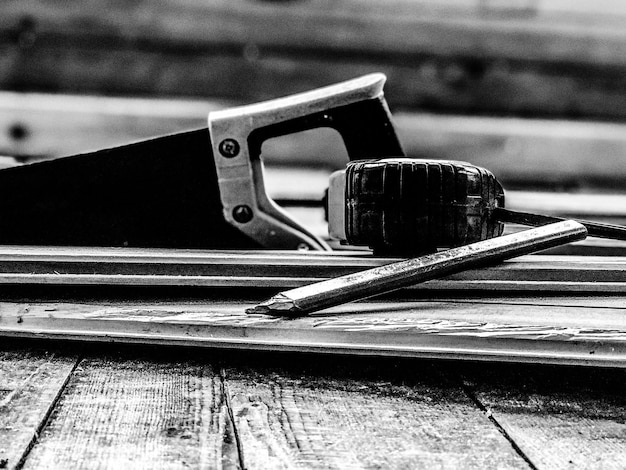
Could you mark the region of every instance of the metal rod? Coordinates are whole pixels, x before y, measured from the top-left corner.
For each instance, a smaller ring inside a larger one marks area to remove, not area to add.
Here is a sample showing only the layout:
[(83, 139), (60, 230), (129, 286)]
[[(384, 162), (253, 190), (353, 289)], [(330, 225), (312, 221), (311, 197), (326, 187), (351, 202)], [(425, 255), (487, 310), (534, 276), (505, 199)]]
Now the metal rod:
[[(529, 226), (542, 226), (548, 224), (566, 220), (565, 218), (515, 211), (503, 208), (495, 208), (492, 213), (493, 217), (502, 222), (516, 223)], [(620, 240), (626, 240), (626, 227), (618, 225), (574, 219), (583, 225), (587, 228), (589, 236)]]
[(586, 238), (587, 230), (583, 225), (573, 221), (565, 221), (509, 235), (495, 238), (421, 257), (407, 260), (317, 283), (283, 292), (260, 304), (245, 311), (249, 313), (259, 313), (279, 315), (295, 316), (392, 291), (417, 283), (433, 279), (475, 267), (530, 253), (554, 246)]
[[(76, 285), (143, 286), (246, 287), (250, 286), (283, 289), (293, 288), (394, 262), (398, 259), (374, 257), (366, 251), (305, 252), (256, 250), (242, 251), (75, 247), (0, 246), (0, 285)], [(466, 271), (422, 284), (412, 285), (410, 289), (431, 290), (516, 291), (626, 293), (626, 257), (568, 256), (554, 256), (541, 254), (518, 258), (494, 266)]]

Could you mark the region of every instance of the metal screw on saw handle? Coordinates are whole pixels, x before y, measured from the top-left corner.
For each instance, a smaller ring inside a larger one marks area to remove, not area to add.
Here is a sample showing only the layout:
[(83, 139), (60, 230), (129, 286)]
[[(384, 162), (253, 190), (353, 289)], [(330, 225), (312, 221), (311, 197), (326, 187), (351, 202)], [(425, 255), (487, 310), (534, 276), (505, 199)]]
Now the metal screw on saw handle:
[(239, 205), (234, 208), (232, 213), (235, 220), (240, 223), (247, 223), (252, 219), (253, 215), (253, 211), (249, 206), (245, 205)]
[(240, 145), (236, 140), (228, 138), (230, 139), (225, 139), (219, 143), (219, 151), (222, 156), (226, 158), (233, 158), (237, 156), (240, 151)]

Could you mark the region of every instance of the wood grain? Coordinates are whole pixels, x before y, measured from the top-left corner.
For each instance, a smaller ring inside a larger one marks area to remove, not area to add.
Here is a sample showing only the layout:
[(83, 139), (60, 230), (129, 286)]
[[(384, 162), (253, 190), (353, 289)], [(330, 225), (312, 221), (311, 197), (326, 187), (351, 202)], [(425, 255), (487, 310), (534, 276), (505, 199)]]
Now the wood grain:
[[(201, 362), (188, 359), (195, 353), (170, 350), (129, 349), (122, 353), (95, 347), (77, 369), (42, 434), (27, 459), (23, 468), (99, 468), (131, 465), (135, 468), (207, 468), (408, 468), (622, 468), (624, 463), (624, 371), (500, 365), (486, 365), (380, 359), (256, 354), (205, 356)], [(21, 368), (7, 375), (21, 380), (36, 364), (38, 353), (2, 352), (3, 365), (8, 358)], [(226, 460), (224, 454), (233, 455), (239, 445), (237, 460)], [(235, 428), (225, 429), (235, 423), (237, 445), (233, 439)], [(34, 377), (46, 383), (47, 375)]]
[(362, 377), (362, 370), (341, 369), (326, 360), (327, 370), (308, 373), (295, 363), (290, 369), (261, 367), (249, 368), (228, 368), (225, 373), (244, 463), (249, 469), (278, 468), (388, 468), (393, 469), (416, 468), (529, 468), (526, 463), (459, 387), (450, 384), (431, 366), (416, 363), (413, 371), (401, 380), (378, 376)]
[(626, 464), (626, 445), (624, 441), (626, 430), (626, 402), (623, 391), (625, 376), (623, 371), (612, 373), (600, 370), (577, 373), (573, 370), (559, 370), (551, 368), (530, 370), (525, 373), (498, 367), (463, 370), (457, 367), (468, 390), (514, 441), (537, 468), (563, 469), (568, 468), (593, 468), (614, 469), (623, 468)]
[(33, 444), (37, 441), (39, 434), (62, 392), (78, 360), (77, 355), (48, 352), (40, 350), (19, 350), (5, 349), (0, 352), (0, 468), (15, 468), (26, 455)]
[(506, 5), (475, 0), (448, 2), (439, 6), (436, 2), (408, 0), (381, 3), (369, 0), (277, 2), (169, 0), (158, 2), (109, 0), (103, 9), (100, 3), (74, 1), (70, 3), (13, 0), (2, 3), (3, 26), (0, 30), (1, 65), (0, 86), (5, 89), (227, 97), (235, 99), (254, 100), (302, 90), (372, 71), (382, 71), (394, 78), (388, 96), (392, 105), (437, 110), (526, 115), (625, 118), (624, 79), (626, 40), (623, 30), (626, 19), (623, 7), (609, 0), (583, 8), (552, 0)]
[(25, 468), (240, 468), (235, 440), (222, 390), (221, 380), (210, 365), (177, 361), (92, 357), (84, 360), (74, 374), (37, 443), (26, 461)]

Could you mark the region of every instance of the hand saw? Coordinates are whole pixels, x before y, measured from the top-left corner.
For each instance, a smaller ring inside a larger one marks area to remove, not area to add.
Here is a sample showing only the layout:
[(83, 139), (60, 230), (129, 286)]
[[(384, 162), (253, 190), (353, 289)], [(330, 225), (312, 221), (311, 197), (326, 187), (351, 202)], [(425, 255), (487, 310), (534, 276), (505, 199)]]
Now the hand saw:
[(241, 249), (265, 248), (327, 250), (327, 245), (294, 220), (269, 198), (265, 191), (261, 153), (262, 143), (271, 138), (320, 127), (334, 128), (342, 137), (350, 160), (404, 154), (391, 121), (391, 116), (383, 95), (384, 74), (373, 74), (339, 84), (266, 102), (209, 113), (207, 128), (160, 137), (134, 144), (7, 169), (0, 171), (0, 244)]

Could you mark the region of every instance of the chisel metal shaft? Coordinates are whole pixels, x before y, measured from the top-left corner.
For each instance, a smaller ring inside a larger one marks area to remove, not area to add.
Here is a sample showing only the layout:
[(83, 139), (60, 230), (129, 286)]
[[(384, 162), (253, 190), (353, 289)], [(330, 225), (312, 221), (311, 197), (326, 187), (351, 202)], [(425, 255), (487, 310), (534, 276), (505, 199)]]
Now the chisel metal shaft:
[(446, 275), (455, 273), (474, 267), (482, 266), (585, 238), (588, 232), (583, 225), (573, 221), (564, 221), (509, 235), (486, 240), (436, 253), (395, 263), (301, 287), (280, 293), (268, 300), (246, 311), (246, 313), (297, 316), (326, 308), (388, 292)]

